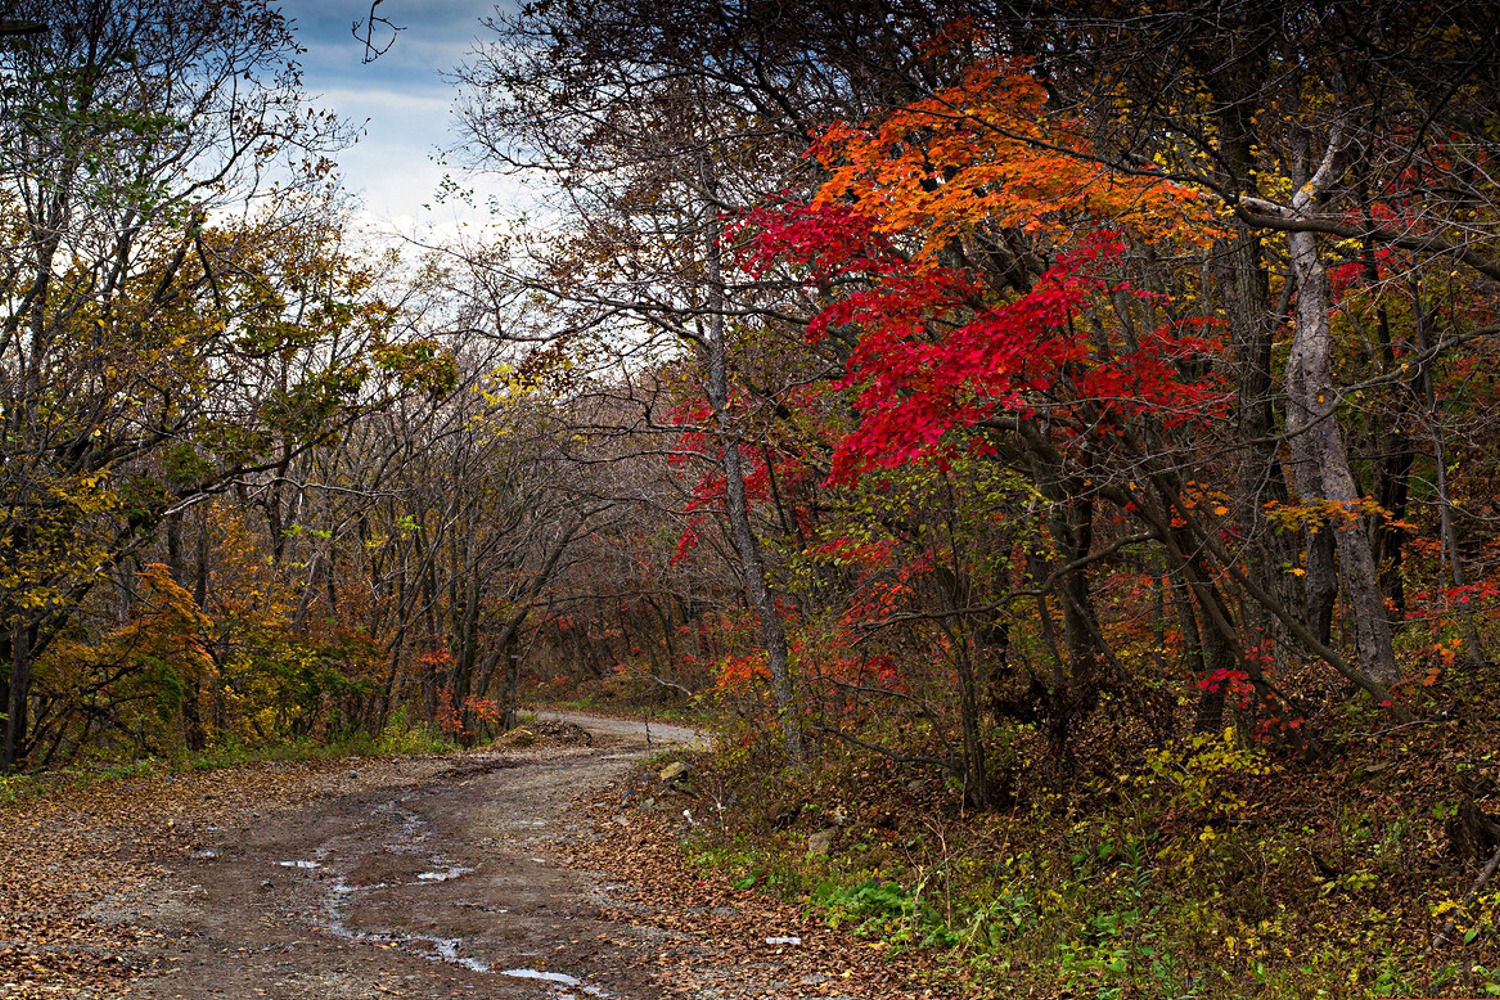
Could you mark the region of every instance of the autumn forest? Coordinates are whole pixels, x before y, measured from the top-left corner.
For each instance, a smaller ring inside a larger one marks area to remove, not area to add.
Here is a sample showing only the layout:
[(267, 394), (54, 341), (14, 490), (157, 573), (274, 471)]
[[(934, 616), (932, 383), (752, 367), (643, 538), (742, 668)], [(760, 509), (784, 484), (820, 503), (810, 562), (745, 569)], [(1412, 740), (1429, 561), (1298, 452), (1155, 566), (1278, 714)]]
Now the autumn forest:
[[(1500, 760), (1500, 9), (1483, 2), (1040, 3), (829, 0), (547, 0), (487, 12), (467, 61), (449, 68), (467, 168), (527, 180), (539, 200), (526, 217), (440, 242), (373, 243), (352, 233), (337, 162), (357, 131), (302, 92), (296, 26), (265, 0), (16, 0), (0, 27), (0, 770), (12, 780), (144, 759), (185, 762), (283, 747), (359, 747), (370, 753), (490, 744), (542, 703), (693, 721), (718, 733), (714, 752), (693, 765), (725, 815), (683, 849), (740, 884), (793, 899), (891, 950), (931, 954), (960, 996), (1500, 996)], [(389, 2), (378, 13), (411, 23), (422, 5)]]

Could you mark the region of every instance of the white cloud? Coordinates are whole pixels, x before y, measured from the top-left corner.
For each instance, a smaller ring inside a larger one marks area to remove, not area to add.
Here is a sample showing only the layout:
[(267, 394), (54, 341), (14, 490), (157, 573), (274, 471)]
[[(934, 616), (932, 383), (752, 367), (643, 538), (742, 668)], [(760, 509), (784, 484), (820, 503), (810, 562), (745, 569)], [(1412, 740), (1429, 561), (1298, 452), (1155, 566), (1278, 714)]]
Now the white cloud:
[[(383, 122), (401, 120), (409, 125), (434, 115), (443, 116), (447, 114), (454, 95), (443, 89), (427, 95), (412, 92), (386, 89), (356, 91), (344, 88), (331, 88), (318, 95), (321, 101), (339, 109), (365, 109), (369, 118)], [(422, 122), (421, 134), (434, 134), (430, 121)]]
[[(378, 12), (404, 28), (389, 51), (370, 64), (362, 64), (363, 46), (350, 33), (350, 24), (369, 15), (369, 0), (290, 0), (281, 4), (284, 15), (295, 19), (298, 40), (308, 50), (302, 58), (304, 86), (316, 105), (333, 111), (364, 132), (357, 144), (336, 156), (347, 188), (364, 202), (363, 222), (407, 231), (437, 225), (447, 229), (465, 224), (482, 225), (490, 223), (489, 200), (517, 209), (528, 201), (517, 184), (491, 175), (473, 177), (457, 166), (444, 166), (434, 161), (438, 154), (461, 143), (450, 108), (457, 91), (440, 76), (460, 64), (486, 32), (478, 20), (494, 12), (494, 4), (470, 0), (386, 0)], [(476, 191), (477, 208), (471, 209), (459, 203), (437, 204), (434, 196), (445, 175)]]

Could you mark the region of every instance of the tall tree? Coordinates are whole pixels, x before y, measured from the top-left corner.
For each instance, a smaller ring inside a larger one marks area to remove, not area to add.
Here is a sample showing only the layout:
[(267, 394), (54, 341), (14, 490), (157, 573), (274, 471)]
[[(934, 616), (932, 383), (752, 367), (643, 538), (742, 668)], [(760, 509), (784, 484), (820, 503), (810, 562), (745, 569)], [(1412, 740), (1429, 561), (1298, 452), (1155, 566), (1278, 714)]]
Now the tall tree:
[[(7, 43), (0, 55), (0, 207), (7, 234), (0, 291), (6, 305), (0, 327), (6, 499), (0, 532), (10, 569), (0, 586), (6, 734), (0, 768), (15, 768), (28, 752), (28, 698), (33, 667), (85, 597), (127, 553), (150, 537), (161, 520), (270, 459), (272, 437), (301, 448), (357, 396), (368, 373), (360, 348), (381, 337), (387, 315), (380, 310), (328, 311), (319, 304), (300, 317), (287, 314), (298, 286), (272, 282), (276, 250), (304, 237), (329, 250), (317, 189), (328, 166), (322, 154), (340, 140), (335, 120), (307, 112), (298, 88), (295, 43), (281, 14), (260, 2), (165, 3), (148, 0), (13, 5), (14, 12), (45, 21), (48, 31)], [(254, 201), (262, 173), (284, 162), (293, 181)], [(324, 285), (317, 295), (336, 297), (344, 290)], [(230, 221), (229, 205), (241, 205), (242, 220)], [(347, 261), (329, 265), (347, 278)]]

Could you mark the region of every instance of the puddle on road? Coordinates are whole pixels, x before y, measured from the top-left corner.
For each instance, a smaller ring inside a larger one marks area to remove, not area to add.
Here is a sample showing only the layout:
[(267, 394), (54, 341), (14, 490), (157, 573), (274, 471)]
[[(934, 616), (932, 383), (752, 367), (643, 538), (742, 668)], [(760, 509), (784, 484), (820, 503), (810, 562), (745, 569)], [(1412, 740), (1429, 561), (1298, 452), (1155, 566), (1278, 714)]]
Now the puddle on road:
[(523, 968), (497, 970), (502, 975), (517, 978), (537, 980), (569, 987), (575, 987), (581, 985), (581, 980), (576, 977), (561, 973), (549, 972)]
[(427, 826), (426, 821), (417, 813), (401, 808), (398, 804), (399, 800), (394, 800), (376, 807), (372, 812), (377, 816), (381, 815), (400, 816), (401, 824), (396, 843), (387, 842), (383, 846), (388, 850), (406, 853), (412, 853), (420, 851), (429, 834), (422, 828)]
[(462, 938), (423, 938), (432, 942), (437, 959), (462, 966), (476, 972), (493, 972), (491, 966), (480, 959), (459, 955), (459, 946), (462, 942)]
[[(599, 987), (583, 984), (579, 978), (562, 973), (548, 972), (525, 968), (517, 968), (505, 970), (493, 970), (504, 976), (545, 982), (559, 989), (582, 987), (583, 994), (603, 1000), (609, 1000), (611, 995)], [(576, 996), (571, 993), (561, 993), (556, 1000), (576, 1000)]]
[[(314, 877), (326, 883), (321, 929), (344, 940), (377, 946), (396, 947), (430, 960), (456, 965), (474, 972), (538, 981), (551, 987), (557, 1000), (579, 1000), (573, 989), (597, 1000), (610, 1000), (611, 994), (599, 987), (585, 984), (580, 978), (562, 973), (523, 968), (499, 969), (481, 959), (463, 953), (464, 938), (395, 931), (365, 931), (352, 929), (346, 922), (345, 907), (356, 893), (392, 887), (385, 881), (369, 885), (350, 885), (342, 874), (325, 867), (329, 852), (325, 847), (315, 852), (316, 860), (292, 860), (276, 862), (283, 867), (318, 871)], [(420, 853), (426, 848), (427, 822), (417, 813), (401, 808), (396, 800), (376, 807), (374, 814), (399, 817), (401, 825), (395, 842), (381, 845), (388, 851), (403, 853)], [(440, 883), (471, 873), (473, 868), (457, 864), (439, 854), (429, 854), (432, 870), (421, 872), (409, 886)]]
[(460, 966), (476, 972), (487, 973), (494, 971), (489, 964), (480, 959), (461, 954), (462, 938), (415, 933), (368, 931), (355, 930), (347, 925), (344, 912), (345, 903), (357, 892), (389, 887), (384, 882), (365, 886), (351, 886), (339, 875), (331, 883), (324, 901), (324, 920), (321, 928), (335, 936), (352, 942), (405, 949), (426, 958)]
[(443, 869), (418, 873), (417, 880), (425, 882), (439, 882), (448, 881), (460, 877), (473, 871), (473, 868), (457, 865), (450, 865)]

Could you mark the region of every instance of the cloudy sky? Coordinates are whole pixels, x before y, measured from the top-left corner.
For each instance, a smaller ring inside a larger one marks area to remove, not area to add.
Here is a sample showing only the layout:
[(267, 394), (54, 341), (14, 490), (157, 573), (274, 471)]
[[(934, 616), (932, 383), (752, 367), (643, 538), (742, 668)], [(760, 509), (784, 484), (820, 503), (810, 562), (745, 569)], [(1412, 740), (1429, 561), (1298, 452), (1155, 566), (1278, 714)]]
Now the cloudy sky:
[[(354, 125), (366, 123), (359, 143), (338, 157), (347, 187), (364, 201), (363, 219), (367, 224), (406, 233), (445, 229), (476, 214), (460, 206), (435, 204), (433, 196), (445, 173), (478, 191), (481, 205), (492, 195), (507, 205), (520, 203), (514, 185), (498, 177), (468, 177), (459, 158), (449, 167), (437, 161), (439, 154), (459, 141), (451, 111), (456, 88), (441, 76), (463, 60), (477, 40), (489, 34), (479, 20), (494, 12), (494, 0), (384, 0), (377, 12), (403, 28), (390, 49), (369, 65), (362, 64), (363, 44), (351, 35), (351, 25), (369, 16), (370, 0), (282, 0), (277, 6), (294, 22), (299, 42), (307, 50), (302, 59), (305, 87), (318, 106), (332, 108)], [(388, 31), (376, 41), (390, 40)]]

